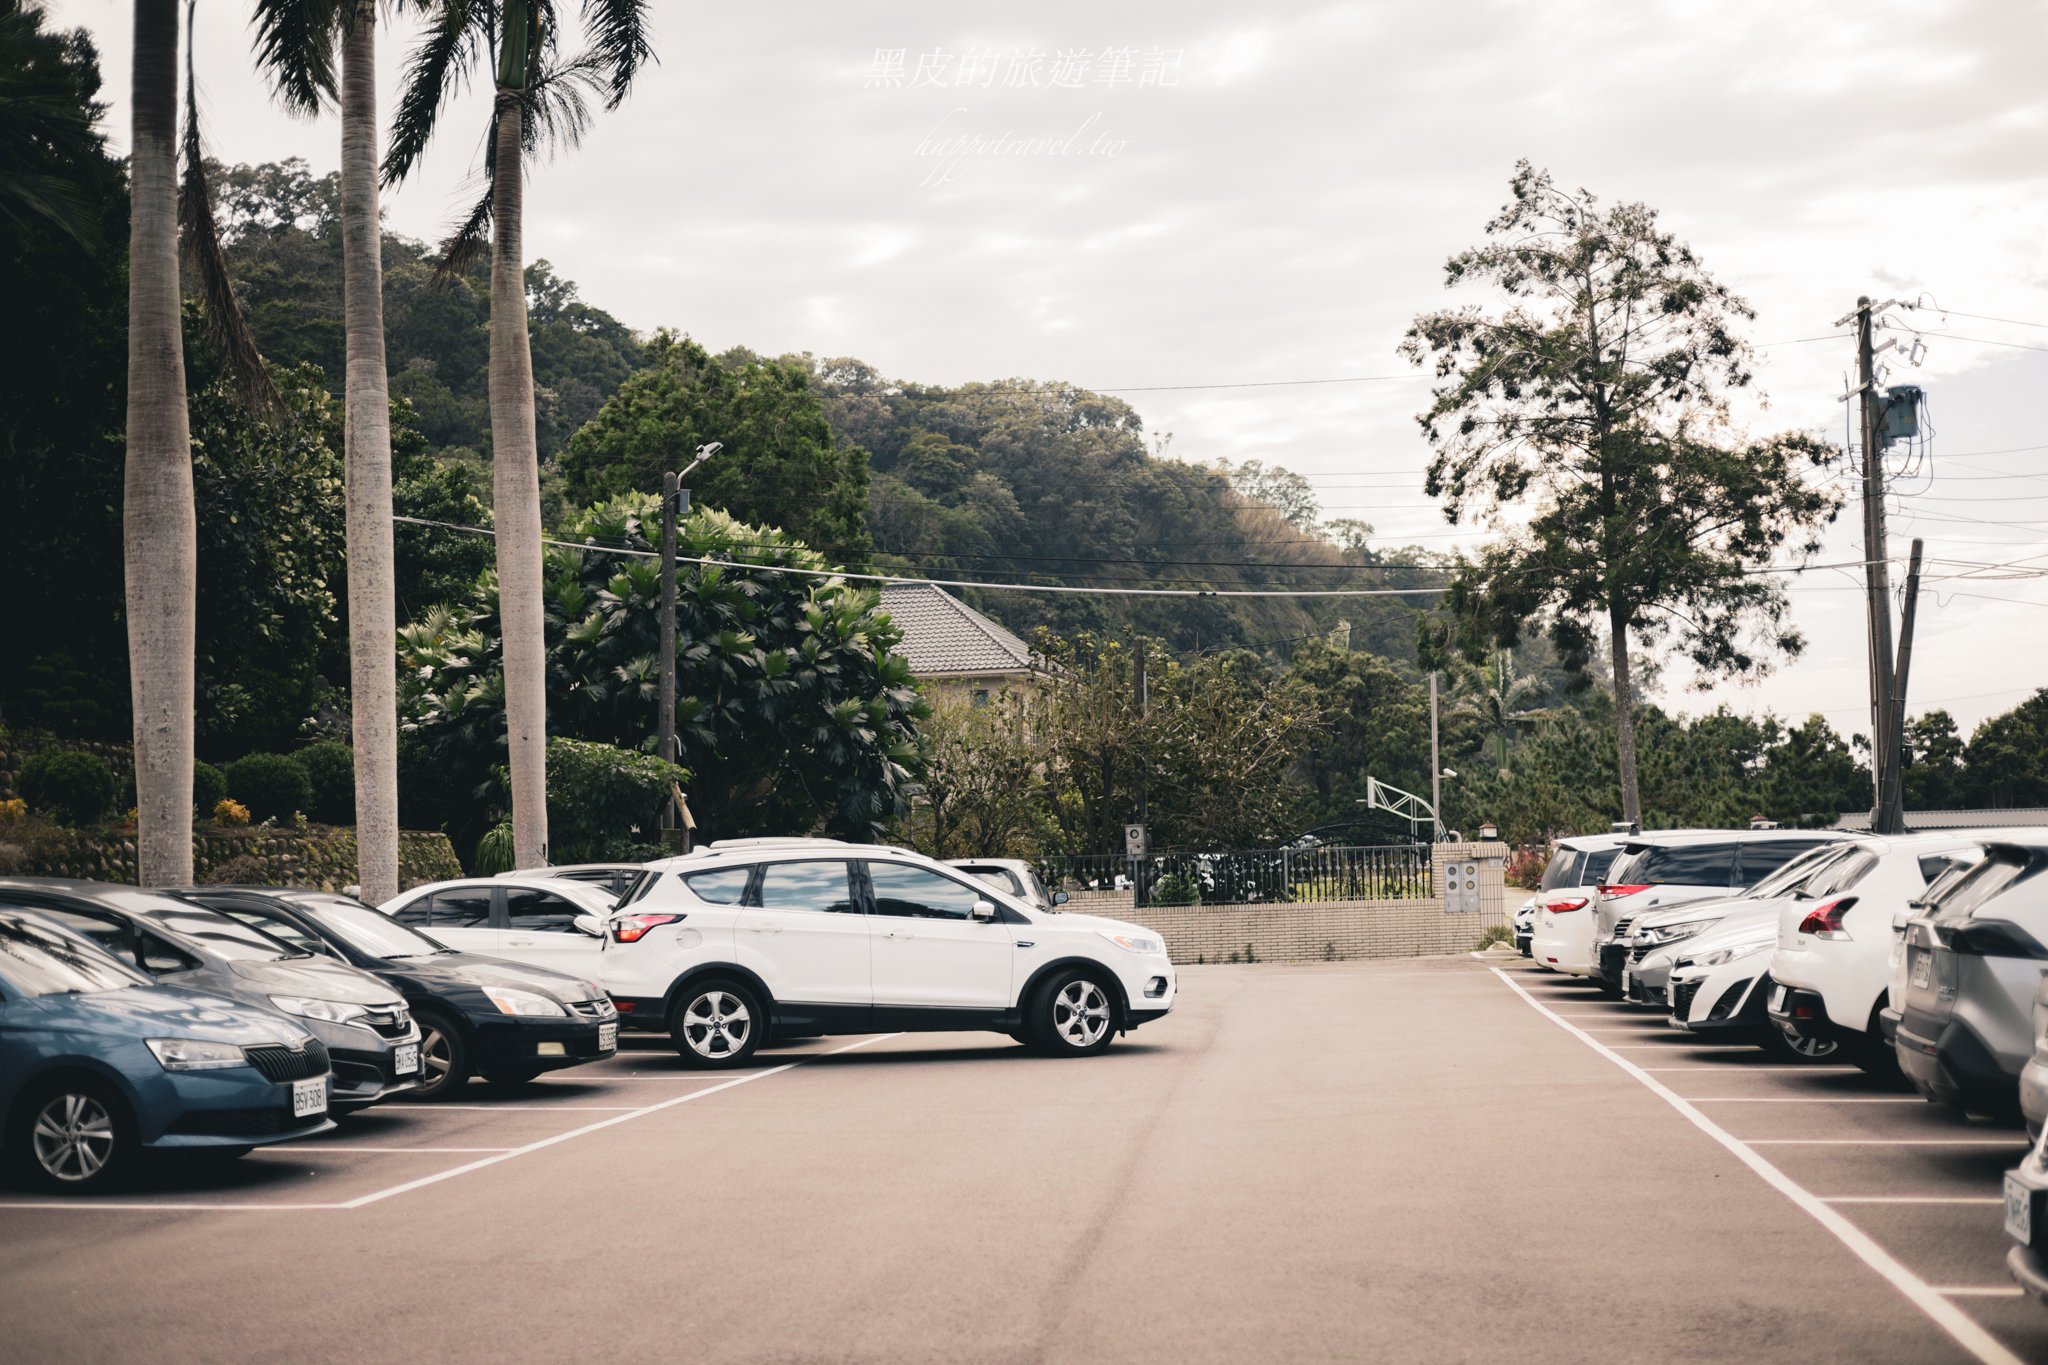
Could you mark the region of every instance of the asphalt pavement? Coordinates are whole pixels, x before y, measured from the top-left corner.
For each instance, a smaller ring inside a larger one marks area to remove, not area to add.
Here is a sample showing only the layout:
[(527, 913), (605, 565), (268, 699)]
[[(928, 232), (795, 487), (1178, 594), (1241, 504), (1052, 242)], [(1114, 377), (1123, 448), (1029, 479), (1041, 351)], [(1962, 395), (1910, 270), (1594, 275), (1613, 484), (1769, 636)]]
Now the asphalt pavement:
[(1655, 1021), (1548, 974), (1465, 959), (1185, 968), (1177, 1011), (1090, 1060), (1039, 1059), (993, 1034), (821, 1039), (763, 1052), (749, 1072), (688, 1072), (661, 1040), (629, 1038), (622, 1056), (505, 1093), (474, 1086), (453, 1105), (379, 1106), (313, 1142), (259, 1152), (226, 1168), (173, 1170), (120, 1197), (66, 1201), (0, 1190), (0, 1334), (8, 1360), (319, 1361), (704, 1359), (738, 1361), (1943, 1361), (2048, 1359), (2048, 1310), (2007, 1292), (1997, 1177), (2019, 1152), (2015, 1130), (1966, 1123), (1845, 1070), (1783, 1071), (1761, 1053), (1695, 1047)]

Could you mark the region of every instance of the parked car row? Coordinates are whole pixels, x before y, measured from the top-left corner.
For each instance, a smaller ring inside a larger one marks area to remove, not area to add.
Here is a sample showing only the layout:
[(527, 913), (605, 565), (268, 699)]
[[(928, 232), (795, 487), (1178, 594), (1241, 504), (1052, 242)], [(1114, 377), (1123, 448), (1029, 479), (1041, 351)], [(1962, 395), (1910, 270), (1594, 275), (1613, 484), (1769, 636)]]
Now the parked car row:
[[(1686, 832), (1624, 837), (1606, 875), (1593, 886), (1554, 889), (1537, 913), (1531, 953), (1540, 965), (1590, 976), (1633, 1003), (1664, 1011), (1673, 1026), (1700, 1034), (1754, 1041), (1791, 1059), (1848, 1061), (1878, 1076), (1902, 1077), (1927, 1098), (1973, 1115), (2023, 1118), (2033, 1141), (2027, 1157), (2005, 1177), (2006, 1228), (2014, 1241), (2009, 1268), (2025, 1289), (2048, 1302), (2048, 874), (2048, 830), (2010, 828), (1881, 836), (1840, 832)], [(1590, 910), (1590, 948), (1580, 953), (1567, 930), (1544, 926)]]
[(473, 1074), (508, 1083), (606, 1055), (616, 1049), (617, 1013), (602, 989), (570, 975), (459, 953), (346, 896), (294, 889), (205, 886), (147, 892), (120, 884), (0, 877), (0, 1152), (31, 1183), (58, 1190), (92, 1190), (123, 1179), (143, 1151), (203, 1152), (223, 1157), (324, 1131), (339, 1117), (399, 1095), (426, 1098), (447, 1093)]

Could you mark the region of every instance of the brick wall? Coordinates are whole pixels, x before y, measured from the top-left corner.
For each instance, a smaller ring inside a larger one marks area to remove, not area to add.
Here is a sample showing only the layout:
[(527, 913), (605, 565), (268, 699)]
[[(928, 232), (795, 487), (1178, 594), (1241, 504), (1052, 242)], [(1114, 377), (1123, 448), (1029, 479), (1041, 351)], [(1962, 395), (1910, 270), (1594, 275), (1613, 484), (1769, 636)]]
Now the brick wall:
[[(1470, 950), (1488, 927), (1507, 923), (1502, 873), (1506, 847), (1498, 843), (1439, 844), (1432, 852), (1437, 897), (1424, 899), (1135, 907), (1129, 892), (1084, 891), (1072, 893), (1066, 909), (1139, 923), (1160, 933), (1176, 963), (1258, 960), (1281, 962), (1421, 956)], [(1447, 911), (1445, 862), (1478, 862), (1478, 913)]]

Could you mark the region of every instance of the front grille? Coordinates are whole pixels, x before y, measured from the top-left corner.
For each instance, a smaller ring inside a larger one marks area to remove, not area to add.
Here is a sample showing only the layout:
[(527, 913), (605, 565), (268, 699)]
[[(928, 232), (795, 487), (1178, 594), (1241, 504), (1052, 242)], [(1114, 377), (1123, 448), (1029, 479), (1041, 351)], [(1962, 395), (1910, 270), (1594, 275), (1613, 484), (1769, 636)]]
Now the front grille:
[(1615, 941), (1624, 941), (1634, 921), (1634, 917), (1626, 917), (1618, 920), (1614, 926), (1612, 936)]
[(567, 1002), (571, 1011), (582, 1017), (600, 1019), (607, 1019), (615, 1015), (616, 1011), (609, 998)]
[(245, 1048), (244, 1053), (248, 1063), (272, 1082), (286, 1082), (310, 1078), (326, 1074), (330, 1068), (330, 1059), (326, 1047), (316, 1039), (308, 1039), (304, 1046), (296, 1049), (282, 1045), (264, 1045)]
[(1747, 983), (1742, 981), (1738, 981), (1727, 988), (1711, 1009), (1709, 1019), (1715, 1021), (1726, 1020), (1733, 1016), (1741, 1000)]
[(183, 1115), (166, 1130), (170, 1135), (239, 1138), (252, 1138), (270, 1136), (302, 1128), (319, 1121), (322, 1116), (294, 1117), (288, 1107), (275, 1106), (263, 1109), (202, 1111)]
[(1670, 988), (1671, 1013), (1682, 1022), (1690, 1017), (1691, 1006), (1700, 986), (1700, 980), (1672, 981)]
[(381, 1037), (396, 1039), (408, 1038), (413, 1030), (413, 1022), (408, 1009), (402, 1005), (394, 1008), (369, 1011), (365, 1016), (363, 1022)]

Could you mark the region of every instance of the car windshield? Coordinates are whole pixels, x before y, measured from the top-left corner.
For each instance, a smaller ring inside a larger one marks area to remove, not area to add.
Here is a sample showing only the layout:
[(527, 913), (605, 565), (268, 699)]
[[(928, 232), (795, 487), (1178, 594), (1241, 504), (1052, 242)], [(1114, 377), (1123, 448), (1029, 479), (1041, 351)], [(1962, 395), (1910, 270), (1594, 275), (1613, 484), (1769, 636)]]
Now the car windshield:
[(10, 988), (28, 996), (95, 993), (151, 984), (149, 978), (128, 967), (83, 938), (61, 930), (30, 914), (0, 912), (0, 976)]
[(1759, 879), (1745, 894), (1752, 898), (1775, 898), (1795, 893), (1807, 885), (1808, 881), (1849, 852), (1847, 844), (1832, 844), (1809, 850)]
[(208, 909), (160, 898), (147, 911), (149, 920), (218, 957), (231, 960), (264, 961), (309, 957), (312, 953), (297, 949), (253, 927)]
[(1585, 884), (1579, 880), (1579, 872), (1587, 860), (1584, 851), (1564, 847), (1560, 847), (1548, 863), (1540, 880), (1539, 890), (1548, 891)]
[(314, 918), (322, 928), (357, 951), (378, 958), (411, 958), (455, 951), (428, 936), (366, 905), (342, 896), (322, 894), (294, 898), (294, 902)]
[(1958, 919), (1970, 916), (2000, 896), (2027, 874), (2029, 864), (2026, 851), (2001, 848), (1989, 850), (1986, 858), (1948, 887), (1936, 906), (1936, 914), (1943, 919)]

